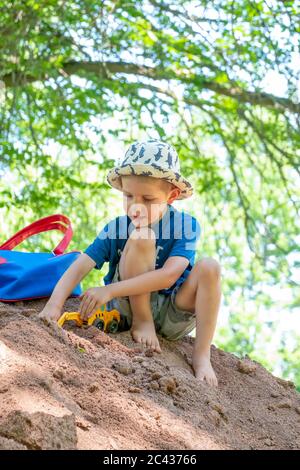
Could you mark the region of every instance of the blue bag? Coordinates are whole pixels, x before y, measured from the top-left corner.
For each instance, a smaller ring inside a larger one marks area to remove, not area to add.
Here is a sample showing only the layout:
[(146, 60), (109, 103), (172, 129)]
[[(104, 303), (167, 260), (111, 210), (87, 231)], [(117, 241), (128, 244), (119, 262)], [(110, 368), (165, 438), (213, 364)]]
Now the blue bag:
[[(67, 269), (83, 251), (73, 251), (64, 253), (72, 238), (73, 232), (70, 220), (65, 216), (61, 214), (55, 214), (36, 221), (21, 230), (0, 246), (0, 301), (5, 302), (12, 302), (16, 301), (50, 297), (56, 284)], [(45, 252), (31, 252), (13, 251), (14, 248), (27, 238), (38, 233), (48, 231), (53, 229), (61, 231), (64, 235), (63, 239), (51, 253)], [(71, 293), (70, 297), (77, 297), (83, 292), (79, 283)]]

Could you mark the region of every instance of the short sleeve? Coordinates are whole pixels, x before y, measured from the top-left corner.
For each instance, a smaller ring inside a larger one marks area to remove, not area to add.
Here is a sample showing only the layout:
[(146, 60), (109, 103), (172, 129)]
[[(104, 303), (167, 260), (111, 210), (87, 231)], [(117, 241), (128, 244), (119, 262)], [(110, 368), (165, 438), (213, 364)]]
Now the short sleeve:
[(174, 242), (168, 257), (175, 256), (179, 256), (186, 257), (190, 261), (194, 257), (196, 250), (198, 241), (200, 237), (201, 232), (201, 228), (199, 222), (193, 217), (185, 219), (181, 219), (183, 223), (179, 223), (178, 226), (175, 230), (174, 238)]
[(100, 270), (105, 262), (108, 262), (110, 258), (111, 246), (111, 241), (110, 234), (111, 230), (110, 223), (107, 223), (100, 232), (94, 240), (84, 251), (84, 253), (94, 260), (96, 264), (95, 269)]

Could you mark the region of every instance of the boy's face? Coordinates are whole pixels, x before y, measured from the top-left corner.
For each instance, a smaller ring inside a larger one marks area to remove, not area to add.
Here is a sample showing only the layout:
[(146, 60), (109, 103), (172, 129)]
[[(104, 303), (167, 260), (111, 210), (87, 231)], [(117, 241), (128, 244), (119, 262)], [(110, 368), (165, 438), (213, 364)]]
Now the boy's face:
[(177, 198), (180, 193), (179, 189), (174, 187), (166, 182), (159, 179), (144, 176), (130, 175), (130, 176), (121, 176), (122, 183), (123, 201), (123, 206), (126, 213), (130, 218), (135, 227), (138, 228), (157, 222), (163, 215), (166, 209), (168, 203), (170, 204)]

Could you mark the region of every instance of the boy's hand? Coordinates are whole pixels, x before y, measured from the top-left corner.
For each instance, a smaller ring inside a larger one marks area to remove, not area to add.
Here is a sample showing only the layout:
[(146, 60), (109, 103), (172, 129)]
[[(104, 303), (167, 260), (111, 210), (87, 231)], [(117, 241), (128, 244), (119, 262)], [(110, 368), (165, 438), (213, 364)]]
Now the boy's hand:
[(38, 315), (38, 317), (45, 321), (46, 323), (52, 321), (57, 321), (60, 317), (62, 313), (61, 312), (61, 308), (56, 305), (50, 304), (51, 303), (47, 304), (46, 304), (43, 309)]
[(80, 316), (82, 320), (87, 320), (97, 308), (99, 308), (104, 304), (108, 302), (113, 299), (109, 285), (107, 286), (90, 288), (85, 292), (80, 295), (81, 302), (80, 307)]

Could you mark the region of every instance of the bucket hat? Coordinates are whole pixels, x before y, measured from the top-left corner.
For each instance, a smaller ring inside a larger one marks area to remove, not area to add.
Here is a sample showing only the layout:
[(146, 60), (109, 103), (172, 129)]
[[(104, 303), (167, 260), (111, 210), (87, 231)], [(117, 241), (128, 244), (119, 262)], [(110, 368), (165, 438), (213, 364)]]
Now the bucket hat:
[(180, 194), (177, 199), (185, 199), (192, 196), (193, 192), (193, 188), (190, 182), (181, 175), (179, 158), (175, 148), (169, 144), (156, 139), (142, 141), (136, 141), (132, 143), (126, 152), (123, 160), (109, 171), (107, 175), (107, 182), (113, 187), (122, 191), (121, 181), (120, 177), (128, 175), (140, 175), (163, 179), (173, 184), (181, 190)]

